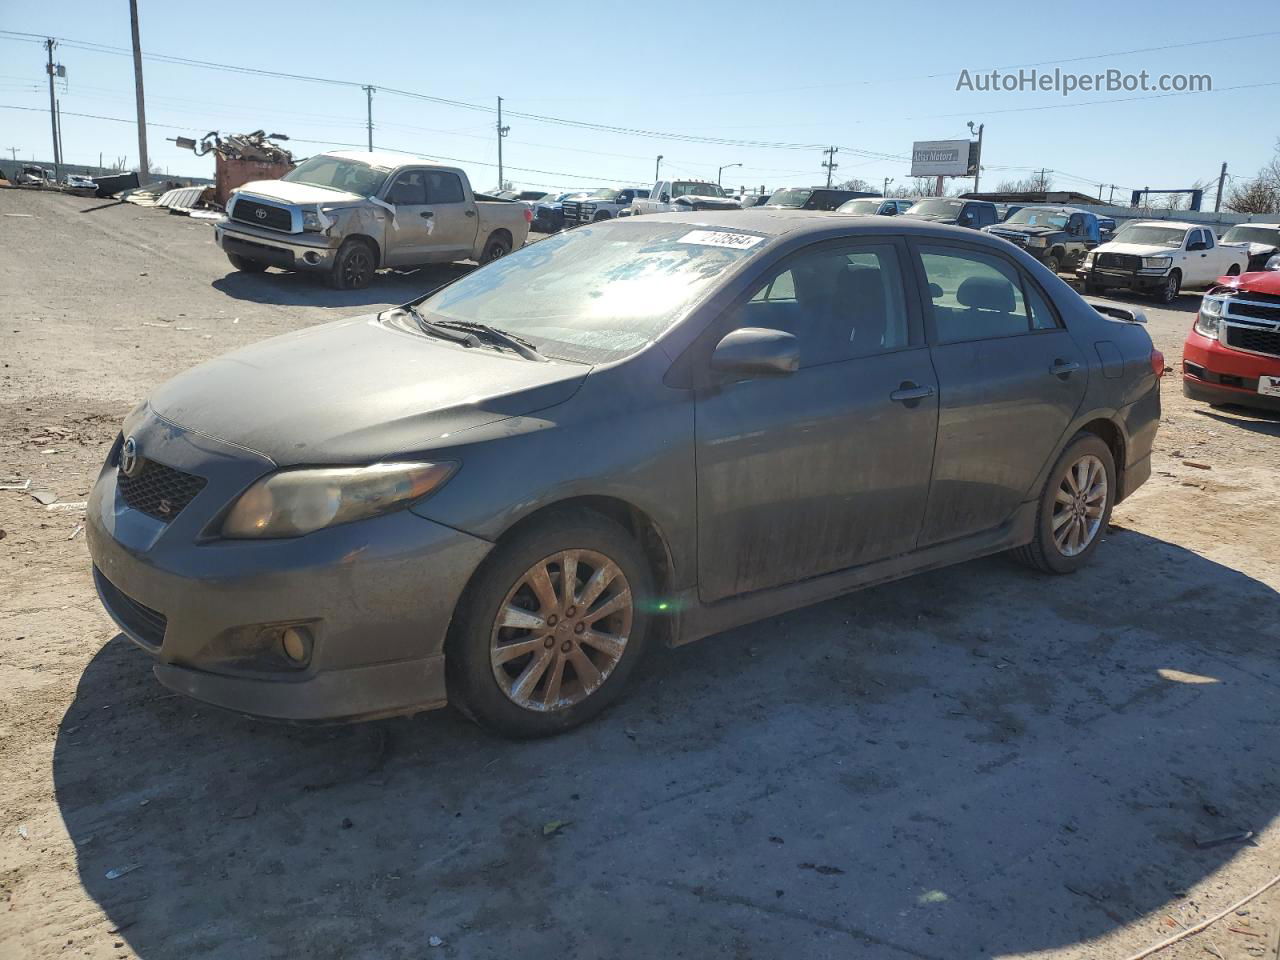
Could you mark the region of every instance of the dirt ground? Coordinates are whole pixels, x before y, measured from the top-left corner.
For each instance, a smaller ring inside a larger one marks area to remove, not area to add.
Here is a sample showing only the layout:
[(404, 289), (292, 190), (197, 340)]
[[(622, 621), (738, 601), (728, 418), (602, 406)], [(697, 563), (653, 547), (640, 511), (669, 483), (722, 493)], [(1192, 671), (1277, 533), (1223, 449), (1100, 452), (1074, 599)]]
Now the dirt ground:
[[(302, 277), (230, 275), (207, 223), (106, 201), (0, 191), (0, 477), (32, 478), (32, 491), (0, 493), (0, 957), (181, 958), (927, 958), (1016, 957), (1121, 959), (1217, 911), (1280, 873), (1280, 601), (1280, 421), (1187, 402), (1169, 377), (1152, 480), (1120, 508), (1095, 565), (1074, 577), (1046, 578), (995, 557), (849, 596), (650, 657), (625, 701), (591, 726), (551, 741), (514, 744), (489, 737), (448, 711), (345, 728), (294, 728), (244, 719), (168, 694), (97, 604), (78, 510), (125, 413), (159, 382), (200, 360), (264, 337), (409, 299), (440, 272), (381, 278), (366, 292), (334, 293)], [(1276, 958), (1280, 886), (1160, 958)], [(1172, 310), (1147, 308), (1152, 336), (1174, 369), (1198, 298), (1187, 296)], [(1254, 839), (1202, 848), (1195, 841), (1243, 830)], [(51, 509), (31, 496), (35, 490), (57, 494)]]

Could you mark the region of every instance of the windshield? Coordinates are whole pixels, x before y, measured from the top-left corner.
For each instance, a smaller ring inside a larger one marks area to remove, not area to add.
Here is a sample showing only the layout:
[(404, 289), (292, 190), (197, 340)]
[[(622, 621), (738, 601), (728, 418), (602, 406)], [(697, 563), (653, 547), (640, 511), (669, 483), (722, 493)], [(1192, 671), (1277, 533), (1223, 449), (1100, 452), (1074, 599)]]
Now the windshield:
[(473, 321), (491, 325), (530, 341), (544, 355), (584, 363), (599, 363), (618, 359), (645, 347), (672, 325), (734, 265), (761, 247), (765, 238), (740, 232), (702, 230), (683, 224), (612, 220), (580, 227), (532, 244), (460, 279), (417, 305), (427, 320)]
[(1130, 223), (1124, 226), (1113, 236), (1113, 242), (1121, 243), (1148, 244), (1176, 248), (1181, 247), (1186, 233), (1185, 229), (1155, 225)]
[(955, 199), (934, 198), (916, 201), (906, 213), (914, 215), (945, 217), (954, 217), (958, 216), (963, 205), (962, 201)]
[(773, 193), (767, 200), (767, 204), (787, 207), (802, 208), (812, 195), (813, 190), (797, 189), (781, 189)]
[(606, 199), (610, 200), (615, 199), (619, 191), (613, 188), (599, 188), (588, 193), (587, 197), (591, 199)]
[(837, 208), (837, 212), (865, 215), (869, 215), (876, 214), (880, 208), (882, 201), (878, 199), (859, 199), (846, 202)]
[(1010, 216), (1005, 222), (1013, 225), (1050, 226), (1061, 229), (1066, 227), (1068, 220), (1068, 214), (1049, 209), (1035, 208), (1022, 208)]
[(720, 187), (714, 184), (699, 182), (673, 182), (671, 190), (671, 197), (676, 197), (688, 195), (694, 195), (720, 197), (724, 195)]
[(389, 168), (377, 167), (358, 161), (326, 155), (319, 155), (307, 159), (281, 178), (283, 180), (350, 192), (361, 196), (370, 196), (376, 194), (382, 186), (390, 172)]
[(1273, 227), (1251, 226), (1238, 225), (1230, 228), (1222, 238), (1223, 243), (1257, 243), (1271, 245), (1280, 245), (1280, 229)]

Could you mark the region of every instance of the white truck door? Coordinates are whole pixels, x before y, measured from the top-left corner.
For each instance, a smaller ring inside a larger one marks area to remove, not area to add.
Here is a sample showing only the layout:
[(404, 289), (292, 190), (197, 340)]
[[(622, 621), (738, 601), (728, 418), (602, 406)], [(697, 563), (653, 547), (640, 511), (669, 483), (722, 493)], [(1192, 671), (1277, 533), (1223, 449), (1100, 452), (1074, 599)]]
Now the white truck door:
[(474, 251), (479, 218), (474, 203), (468, 203), (459, 175), (448, 170), (427, 170), (426, 175), (427, 208), (433, 216), (430, 248), (433, 259), (446, 261), (470, 257)]

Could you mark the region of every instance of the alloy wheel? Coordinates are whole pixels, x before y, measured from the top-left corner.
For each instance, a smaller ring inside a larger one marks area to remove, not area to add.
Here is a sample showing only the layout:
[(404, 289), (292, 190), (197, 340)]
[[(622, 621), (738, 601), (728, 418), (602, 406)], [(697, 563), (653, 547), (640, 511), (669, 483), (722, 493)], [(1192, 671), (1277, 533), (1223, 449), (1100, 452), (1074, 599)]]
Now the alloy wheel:
[(506, 696), (520, 707), (539, 712), (564, 709), (585, 700), (606, 681), (623, 656), (632, 628), (634, 608), (630, 586), (620, 567), (602, 553), (581, 549), (562, 551), (536, 562), (517, 580), (498, 609), (491, 634), (490, 655), (494, 678)]
[(344, 285), (351, 288), (359, 288), (367, 283), (371, 270), (371, 261), (367, 253), (363, 251), (357, 251), (349, 255), (343, 267), (343, 275)]
[(1090, 454), (1084, 456), (1068, 467), (1056, 491), (1052, 523), (1053, 538), (1058, 551), (1066, 557), (1074, 557), (1085, 551), (1098, 535), (1107, 504), (1108, 488), (1106, 468), (1097, 456)]

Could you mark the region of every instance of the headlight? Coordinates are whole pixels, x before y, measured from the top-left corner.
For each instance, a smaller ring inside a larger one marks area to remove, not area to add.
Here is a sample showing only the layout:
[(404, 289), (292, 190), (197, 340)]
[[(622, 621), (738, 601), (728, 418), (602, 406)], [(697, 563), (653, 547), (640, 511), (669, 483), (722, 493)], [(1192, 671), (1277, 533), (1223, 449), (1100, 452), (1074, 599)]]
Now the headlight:
[(366, 518), (387, 512), (427, 494), (441, 486), (456, 469), (457, 463), (381, 463), (366, 467), (303, 469), (282, 471), (261, 479), (240, 496), (223, 523), (222, 536), (230, 538), (280, 538), (301, 536), (322, 528)]
[(1273, 255), (1266, 261), (1264, 269), (1270, 271), (1280, 271), (1280, 253)]
[(1168, 268), (1172, 262), (1170, 257), (1142, 257), (1142, 269), (1147, 270), (1163, 270)]
[(1083, 263), (1083, 267), (1088, 268), (1093, 266), (1095, 259), (1095, 252), (1090, 252), (1086, 254)]
[(1202, 301), (1201, 306), (1194, 325), (1194, 329), (1203, 336), (1213, 339), (1218, 339), (1224, 301), (1222, 297), (1205, 296)]
[(317, 232), (321, 231), (325, 228), (325, 224), (322, 224), (318, 209), (303, 210), (302, 215), (302, 226), (304, 231)]
[(1046, 238), (1042, 237), (1030, 237), (1027, 242), (1028, 247), (1044, 247), (1048, 244)]

